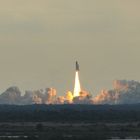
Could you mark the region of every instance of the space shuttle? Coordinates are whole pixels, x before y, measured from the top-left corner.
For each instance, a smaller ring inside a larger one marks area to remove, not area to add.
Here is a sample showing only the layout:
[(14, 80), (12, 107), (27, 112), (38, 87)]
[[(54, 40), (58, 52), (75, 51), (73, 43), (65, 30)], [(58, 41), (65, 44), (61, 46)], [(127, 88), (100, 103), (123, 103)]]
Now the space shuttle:
[(76, 71), (79, 71), (80, 70), (79, 67), (78, 61), (76, 61)]

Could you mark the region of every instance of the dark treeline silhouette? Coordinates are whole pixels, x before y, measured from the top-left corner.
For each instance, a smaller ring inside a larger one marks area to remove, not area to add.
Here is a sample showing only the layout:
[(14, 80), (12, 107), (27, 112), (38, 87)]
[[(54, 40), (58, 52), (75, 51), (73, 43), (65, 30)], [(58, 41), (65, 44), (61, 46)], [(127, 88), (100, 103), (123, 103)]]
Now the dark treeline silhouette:
[(10, 105), (0, 105), (0, 122), (43, 122), (47, 121), (60, 122), (108, 122), (133, 122), (140, 121), (140, 104), (136, 104), (134, 105), (28, 105), (24, 106)]

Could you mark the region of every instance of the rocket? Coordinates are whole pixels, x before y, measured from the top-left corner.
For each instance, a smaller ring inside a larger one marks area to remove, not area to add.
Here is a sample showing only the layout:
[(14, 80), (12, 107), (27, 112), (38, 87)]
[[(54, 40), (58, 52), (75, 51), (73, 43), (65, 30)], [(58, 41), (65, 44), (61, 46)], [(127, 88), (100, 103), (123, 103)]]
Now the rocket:
[(79, 65), (77, 60), (76, 63), (76, 71), (79, 71)]
[(75, 97), (80, 96), (81, 88), (79, 77), (79, 66), (78, 61), (76, 61), (76, 65), (74, 66), (76, 66), (75, 79), (74, 89), (73, 96)]

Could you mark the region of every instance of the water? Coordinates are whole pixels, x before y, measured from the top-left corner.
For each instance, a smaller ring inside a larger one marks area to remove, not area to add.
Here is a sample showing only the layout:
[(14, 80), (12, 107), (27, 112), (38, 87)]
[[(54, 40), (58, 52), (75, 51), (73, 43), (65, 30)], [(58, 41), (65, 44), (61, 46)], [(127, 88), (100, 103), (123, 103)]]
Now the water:
[(115, 137), (117, 138), (112, 138), (108, 140), (140, 140), (140, 138), (135, 138), (131, 137), (125, 138), (123, 139), (119, 138)]
[[(12, 136), (8, 135), (2, 135), (4, 136), (0, 136), (0, 140), (2, 138), (6, 139), (4, 138), (13, 139), (11, 140), (15, 139), (24, 138), (25, 139), (29, 138), (29, 136), (23, 135), (10, 135)], [(37, 134), (35, 137), (34, 135), (34, 137), (38, 138)]]
[(24, 138), (28, 138), (28, 136), (0, 136), (0, 138), (18, 138), (23, 137)]

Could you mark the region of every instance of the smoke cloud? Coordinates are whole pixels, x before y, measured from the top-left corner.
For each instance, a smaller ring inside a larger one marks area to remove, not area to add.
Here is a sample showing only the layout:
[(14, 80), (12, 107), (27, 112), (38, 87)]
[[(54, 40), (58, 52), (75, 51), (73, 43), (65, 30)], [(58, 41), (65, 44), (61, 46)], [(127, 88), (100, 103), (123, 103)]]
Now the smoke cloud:
[(101, 93), (98, 94), (94, 99), (94, 104), (131, 104), (140, 103), (140, 83), (136, 81), (117, 80), (116, 79), (113, 83), (113, 89), (111, 90), (102, 90)]
[(57, 96), (57, 92), (55, 88), (49, 88), (31, 91), (25, 91), (25, 94), (22, 96), (20, 89), (17, 87), (11, 87), (9, 88), (4, 92), (0, 95), (0, 104), (15, 104), (20, 105), (39, 104), (131, 104), (140, 103), (140, 83), (136, 81), (119, 80), (115, 80), (113, 83), (113, 89), (111, 90), (103, 90), (93, 98), (91, 94), (86, 91), (81, 91), (79, 94), (79, 96), (74, 97), (73, 93), (71, 91), (65, 92), (67, 93), (63, 96)]

